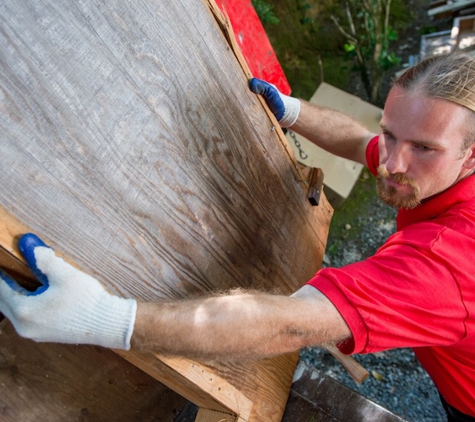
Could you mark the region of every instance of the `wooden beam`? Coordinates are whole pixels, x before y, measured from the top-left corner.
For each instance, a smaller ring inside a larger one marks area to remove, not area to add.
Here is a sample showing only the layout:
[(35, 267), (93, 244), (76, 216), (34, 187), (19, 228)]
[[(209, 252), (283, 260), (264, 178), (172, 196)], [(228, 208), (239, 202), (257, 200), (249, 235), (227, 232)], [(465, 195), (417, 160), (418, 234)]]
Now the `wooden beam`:
[(130, 362), (200, 407), (229, 414), (240, 415), (244, 420), (248, 421), (251, 411), (254, 402), (233, 386), (226, 380), (217, 375), (215, 371), (198, 362), (187, 359), (166, 357), (147, 353), (115, 351), (121, 356)]

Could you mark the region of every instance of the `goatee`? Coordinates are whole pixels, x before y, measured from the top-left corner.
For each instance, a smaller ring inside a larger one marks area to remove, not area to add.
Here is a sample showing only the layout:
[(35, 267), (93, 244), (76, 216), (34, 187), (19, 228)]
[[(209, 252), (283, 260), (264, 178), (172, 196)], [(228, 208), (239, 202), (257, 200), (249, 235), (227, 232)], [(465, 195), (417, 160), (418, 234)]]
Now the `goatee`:
[[(387, 204), (396, 208), (413, 209), (421, 204), (421, 198), (420, 189), (417, 183), (410, 178), (399, 173), (394, 174), (390, 174), (384, 165), (380, 165), (377, 170), (378, 174), (377, 181), (377, 192), (381, 199)], [(410, 193), (403, 195), (394, 187), (386, 184), (384, 178), (393, 181), (398, 184), (411, 187), (412, 189)]]

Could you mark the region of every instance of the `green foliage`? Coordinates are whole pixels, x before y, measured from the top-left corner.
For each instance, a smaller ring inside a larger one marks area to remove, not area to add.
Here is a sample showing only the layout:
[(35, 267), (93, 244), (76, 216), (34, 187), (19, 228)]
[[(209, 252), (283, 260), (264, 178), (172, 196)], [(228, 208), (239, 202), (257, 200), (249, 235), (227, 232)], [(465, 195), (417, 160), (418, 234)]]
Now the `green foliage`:
[(345, 43), (344, 45), (344, 49), (345, 53), (354, 53), (356, 49), (355, 45), (350, 43)]
[[(306, 99), (311, 97), (322, 80), (341, 89), (351, 91), (352, 87), (348, 86), (352, 70), (357, 69), (353, 66), (355, 60), (345, 61), (345, 43), (352, 49), (346, 37), (341, 34), (329, 16), (334, 15), (342, 22), (346, 21), (346, 16), (342, 0), (283, 0), (275, 1), (267, 0), (273, 7), (272, 11), (280, 19), (280, 25), (275, 25), (263, 22), (264, 27), (292, 89), (292, 95)], [(390, 22), (391, 26), (389, 34), (388, 54), (382, 61), (381, 66), (386, 70), (392, 62), (397, 63), (395, 55), (391, 55), (390, 46), (399, 31), (410, 25), (412, 17), (412, 12), (408, 5), (407, 0), (392, 0)], [(413, 0), (421, 2), (427, 0)]]
[(437, 30), (434, 26), (430, 25), (424, 25), (420, 30), (420, 35), (426, 35), (431, 34), (437, 31)]
[(380, 64), (381, 68), (385, 71), (392, 69), (392, 68), (401, 64), (401, 58), (396, 56), (394, 52), (388, 53), (386, 50), (381, 56), (380, 60)]
[(332, 84), (344, 90), (348, 82), (349, 69), (342, 66), (342, 52), (340, 51), (341, 45), (344, 40), (333, 25), (325, 17), (321, 4), (321, 0), (281, 0), (273, 2), (275, 13), (279, 16), (280, 22), (279, 26), (263, 23), (264, 27), (291, 87), (293, 96), (309, 99), (323, 79), (327, 82)]
[(252, 0), (252, 4), (254, 8), (262, 23), (276, 25), (280, 23), (280, 19), (273, 13), (274, 6), (268, 3), (264, 0)]
[(345, 65), (340, 56), (328, 54), (322, 57), (324, 78), (325, 82), (343, 90), (346, 90), (349, 80), (350, 75), (350, 71), (349, 67)]
[[(351, 60), (354, 64), (353, 69), (358, 71), (370, 101), (379, 105), (381, 85), (386, 72), (401, 63), (401, 59), (396, 54), (390, 50), (390, 43), (397, 40), (397, 32), (392, 24), (391, 6), (396, 6), (398, 15), (402, 15), (404, 8), (400, 0), (346, 0), (340, 10), (335, 9), (331, 16), (334, 23), (346, 40), (343, 44), (344, 56), (346, 60)], [(398, 18), (393, 21), (398, 26)]]
[(390, 27), (388, 29), (388, 33), (387, 35), (388, 41), (396, 41), (398, 39), (397, 32)]
[(297, 9), (301, 11), (302, 13), (302, 17), (300, 18), (300, 22), (302, 25), (306, 25), (311, 24), (314, 22), (313, 18), (309, 16), (306, 12), (311, 10), (314, 7), (306, 0), (298, 0), (298, 2)]
[[(391, 9), (391, 16), (390, 14), (391, 25), (397, 29), (398, 31), (408, 26), (408, 24), (416, 19), (415, 8), (410, 6), (408, 0), (392, 0)], [(422, 3), (425, 5), (429, 2), (426, 0), (414, 0), (413, 3)]]

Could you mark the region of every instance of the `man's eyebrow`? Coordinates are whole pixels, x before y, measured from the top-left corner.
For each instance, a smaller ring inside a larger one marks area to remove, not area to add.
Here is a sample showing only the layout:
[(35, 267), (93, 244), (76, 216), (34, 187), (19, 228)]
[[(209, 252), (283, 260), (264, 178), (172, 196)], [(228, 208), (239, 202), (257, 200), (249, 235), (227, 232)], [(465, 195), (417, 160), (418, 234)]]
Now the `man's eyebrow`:
[[(431, 147), (437, 147), (441, 145), (437, 142), (436, 142), (429, 140), (415, 139), (413, 139), (409, 141), (415, 144), (417, 144), (426, 146)], [(394, 137), (393, 133), (384, 124), (380, 123), (380, 126), (383, 131), (389, 135), (393, 137)]]
[(391, 131), (382, 123), (380, 123), (380, 128), (385, 132), (391, 135), (393, 135)]

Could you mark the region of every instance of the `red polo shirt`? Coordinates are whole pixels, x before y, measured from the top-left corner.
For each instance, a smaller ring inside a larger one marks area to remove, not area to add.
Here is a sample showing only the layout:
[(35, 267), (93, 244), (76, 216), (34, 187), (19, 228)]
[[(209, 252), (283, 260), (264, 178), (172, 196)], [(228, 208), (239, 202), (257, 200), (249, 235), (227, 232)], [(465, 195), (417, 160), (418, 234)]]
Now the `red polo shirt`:
[[(449, 404), (465, 414), (475, 417), (475, 176), (471, 176), (412, 210), (400, 210), (397, 217), (397, 230), (375, 254), (364, 261), (352, 264), (339, 269), (329, 268), (320, 270), (309, 283), (325, 294), (337, 308), (347, 323), (353, 335), (352, 340), (338, 346), (345, 353), (371, 353), (394, 348), (412, 347), (419, 360), (434, 381), (440, 392)], [(379, 159), (376, 136), (367, 147), (367, 160), (369, 169), (375, 175)]]

